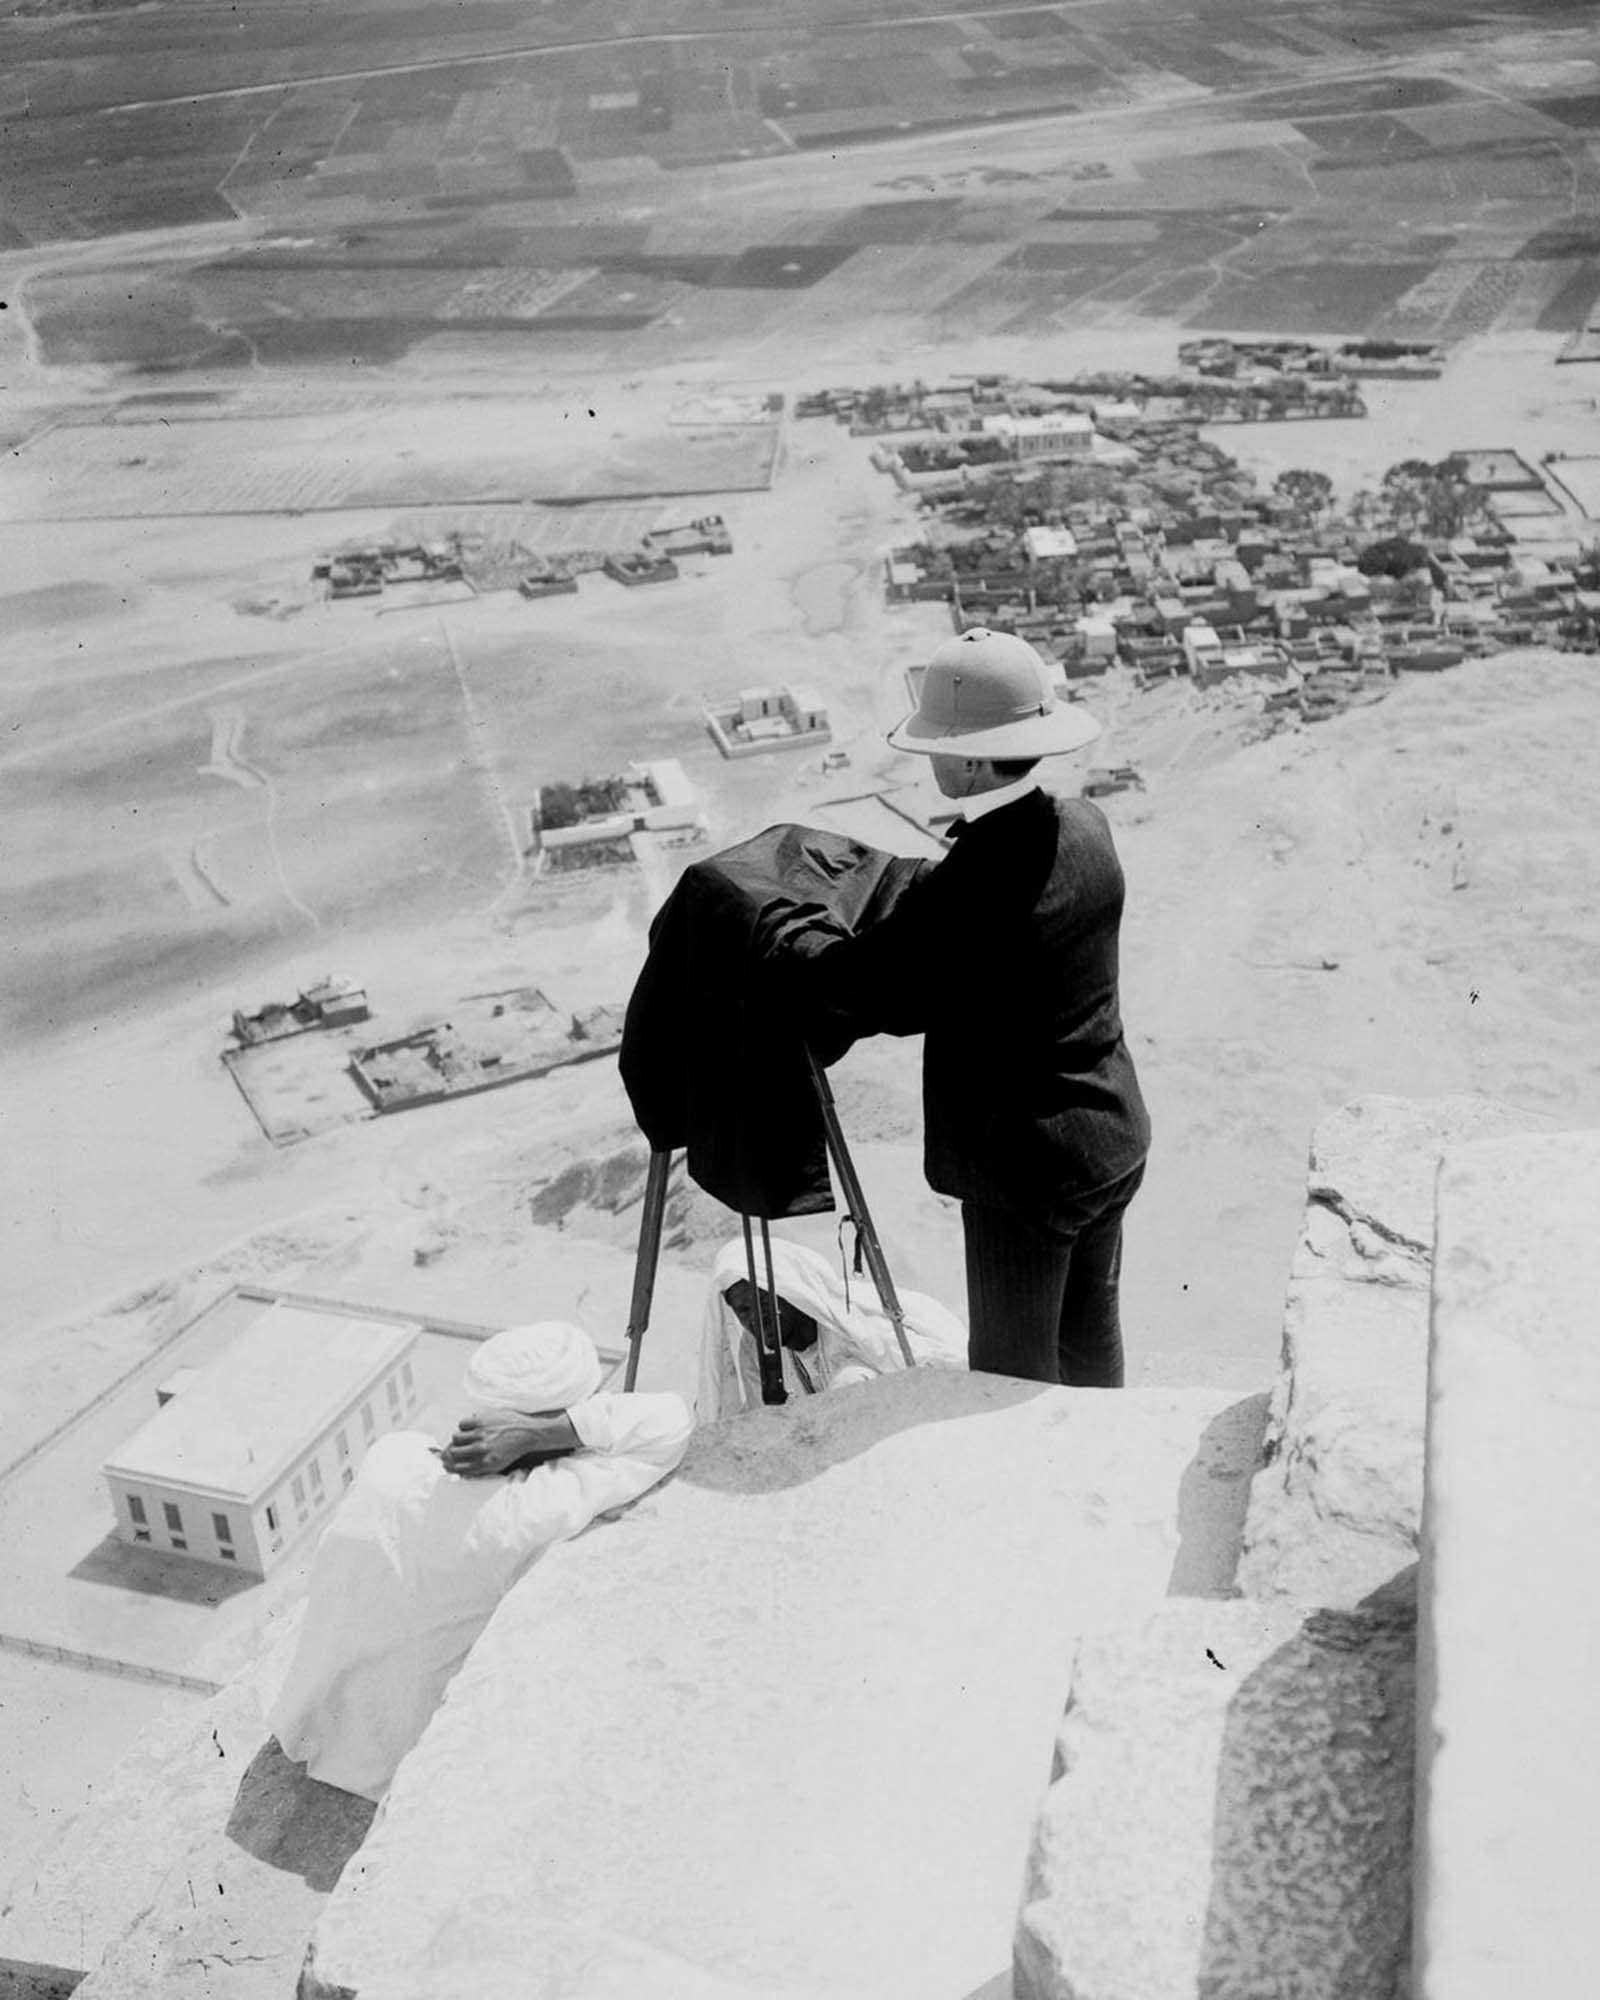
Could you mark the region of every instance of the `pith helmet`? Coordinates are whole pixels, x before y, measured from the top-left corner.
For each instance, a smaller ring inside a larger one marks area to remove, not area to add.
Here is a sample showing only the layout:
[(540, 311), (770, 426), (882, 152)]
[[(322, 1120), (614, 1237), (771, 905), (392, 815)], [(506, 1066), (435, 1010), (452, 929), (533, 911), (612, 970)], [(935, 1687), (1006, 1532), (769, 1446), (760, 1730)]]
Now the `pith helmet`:
[(1078, 749), (1099, 735), (1101, 725), (1078, 705), (1057, 701), (1047, 664), (1033, 647), (1017, 636), (974, 626), (937, 649), (923, 672), (916, 709), (889, 732), (888, 742), (897, 749), (927, 755), (943, 754), (1005, 759), (1041, 758)]

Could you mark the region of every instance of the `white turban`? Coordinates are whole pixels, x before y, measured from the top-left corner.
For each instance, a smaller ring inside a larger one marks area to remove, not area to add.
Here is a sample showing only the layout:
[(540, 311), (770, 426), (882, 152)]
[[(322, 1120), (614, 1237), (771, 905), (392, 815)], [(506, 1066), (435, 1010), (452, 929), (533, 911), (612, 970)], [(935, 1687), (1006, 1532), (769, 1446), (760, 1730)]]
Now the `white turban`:
[(568, 1322), (550, 1321), (511, 1327), (488, 1338), (475, 1351), (465, 1371), (462, 1390), (471, 1406), (534, 1413), (568, 1409), (595, 1394), (603, 1374), (601, 1362), (591, 1338), (580, 1328)]

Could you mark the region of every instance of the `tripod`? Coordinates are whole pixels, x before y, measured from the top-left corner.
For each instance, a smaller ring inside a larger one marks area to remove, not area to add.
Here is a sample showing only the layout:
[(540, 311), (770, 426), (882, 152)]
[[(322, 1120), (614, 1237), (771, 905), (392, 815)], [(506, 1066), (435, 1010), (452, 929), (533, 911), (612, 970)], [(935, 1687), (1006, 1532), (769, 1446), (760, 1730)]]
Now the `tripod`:
[[(858, 1255), (865, 1261), (907, 1367), (915, 1366), (896, 1289), (841, 1128), (826, 1070), (808, 1048), (807, 1060), (823, 1123), (828, 1154), (843, 1195), (845, 1213), (856, 1227)], [(644, 1333), (648, 1324), (658, 1261), (671, 1156), (667, 1148), (651, 1152), (644, 1199), (627, 1335), (628, 1353), (624, 1389), (634, 1389)], [(772, 1249), (767, 1217), (758, 1218), (767, 1279), (765, 1291), (758, 1282), (751, 1217), (741, 1217), (748, 1276), (752, 1295), (763, 1404), (777, 1404), (785, 1401)]]

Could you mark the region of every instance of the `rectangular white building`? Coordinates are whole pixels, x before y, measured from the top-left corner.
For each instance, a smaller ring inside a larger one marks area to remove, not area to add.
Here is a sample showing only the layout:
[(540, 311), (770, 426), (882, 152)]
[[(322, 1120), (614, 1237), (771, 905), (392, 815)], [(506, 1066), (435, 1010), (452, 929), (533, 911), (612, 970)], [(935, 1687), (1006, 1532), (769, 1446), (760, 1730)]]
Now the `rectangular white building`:
[(1005, 414), (984, 418), (983, 433), (1000, 438), (1012, 456), (1023, 461), (1042, 459), (1091, 456), (1096, 442), (1092, 419), (1079, 413), (1057, 412), (1035, 417), (1021, 417)]
[(703, 709), (708, 728), (724, 757), (735, 758), (774, 749), (795, 749), (832, 740), (827, 707), (815, 687), (799, 684), (742, 688), (734, 700)]
[(1039, 525), (1026, 528), (1023, 535), (1024, 546), (1030, 559), (1036, 561), (1073, 558), (1077, 553), (1077, 540), (1070, 530), (1060, 525)]
[(123, 1540), (266, 1576), (304, 1529), (331, 1512), (375, 1437), (401, 1426), (419, 1403), (411, 1356), (420, 1328), (280, 1302), (268, 1306), (222, 1352), (205, 1365), (102, 1465)]

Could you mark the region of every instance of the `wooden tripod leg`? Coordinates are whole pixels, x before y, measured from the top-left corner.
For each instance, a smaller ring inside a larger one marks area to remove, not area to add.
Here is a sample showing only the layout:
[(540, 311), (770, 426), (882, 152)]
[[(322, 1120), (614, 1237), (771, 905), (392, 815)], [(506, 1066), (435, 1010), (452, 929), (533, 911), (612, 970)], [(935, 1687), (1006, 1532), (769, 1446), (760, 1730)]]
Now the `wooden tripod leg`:
[[(750, 1216), (746, 1214), (741, 1217), (754, 1327), (762, 1401), (765, 1406), (786, 1403), (787, 1394), (783, 1379), (776, 1292), (765, 1294), (757, 1274)], [(767, 1268), (770, 1283), (772, 1266), (766, 1219), (762, 1218), (763, 1240), (767, 1242)], [(772, 1340), (768, 1340), (768, 1308), (770, 1304)]]
[(888, 1265), (866, 1202), (865, 1195), (845, 1141), (826, 1072), (813, 1051), (807, 1049), (807, 1058), (823, 1121), (828, 1150), (844, 1194), (846, 1210), (855, 1222), (859, 1241), (885, 1313), (890, 1320), (906, 1368), (916, 1366), (904, 1325), (904, 1316)]
[(649, 1321), (655, 1277), (658, 1265), (671, 1157), (669, 1149), (651, 1152), (641, 1216), (640, 1233), (627, 1331), (628, 1351), (624, 1389), (631, 1392), (635, 1386), (643, 1337)]

